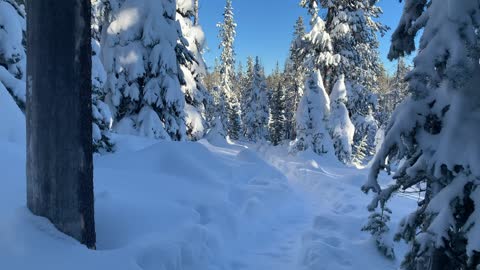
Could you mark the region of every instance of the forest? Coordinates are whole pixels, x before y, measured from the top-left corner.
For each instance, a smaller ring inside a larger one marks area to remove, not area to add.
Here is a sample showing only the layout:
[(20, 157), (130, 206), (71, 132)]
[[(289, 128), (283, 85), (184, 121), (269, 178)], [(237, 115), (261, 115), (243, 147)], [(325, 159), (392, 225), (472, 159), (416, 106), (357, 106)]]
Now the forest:
[[(355, 269), (456, 270), (480, 270), (480, 139), (480, 15), (480, 0), (400, 0), (401, 11), (396, 0), (293, 0), (294, 6), (278, 1), (136, 0), (0, 0), (0, 261), (0, 269), (237, 270), (351, 270)], [(260, 24), (270, 20), (277, 28), (260, 34), (256, 40), (239, 39), (246, 32), (264, 31)], [(386, 24), (384, 9), (397, 14), (394, 25)], [(293, 18), (288, 29), (275, 21)], [(251, 54), (266, 47), (272, 54)], [(270, 38), (279, 46), (265, 45)]]

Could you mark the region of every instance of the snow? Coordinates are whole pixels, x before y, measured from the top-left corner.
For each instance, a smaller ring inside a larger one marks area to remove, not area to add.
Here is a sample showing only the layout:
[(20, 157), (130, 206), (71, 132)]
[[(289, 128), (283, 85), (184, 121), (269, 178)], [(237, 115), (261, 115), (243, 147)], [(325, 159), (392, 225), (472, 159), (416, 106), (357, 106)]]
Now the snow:
[[(358, 190), (368, 171), (343, 166), (334, 157), (317, 155), (310, 150), (289, 156), (287, 146), (247, 145), (225, 141), (221, 144), (212, 144), (205, 140), (197, 142), (161, 142), (143, 137), (128, 135), (114, 135), (117, 153), (95, 157), (95, 202), (97, 251), (89, 250), (56, 230), (46, 219), (34, 216), (27, 210), (25, 200), (24, 141), (13, 143), (0, 135), (0, 169), (4, 186), (0, 191), (0, 269), (29, 269), (40, 266), (44, 269), (133, 269), (138, 270), (169, 269), (195, 270), (202, 269), (277, 269), (281, 270), (306, 269), (396, 269), (400, 261), (390, 261), (381, 256), (368, 234), (360, 231), (365, 221), (367, 198)], [(393, 207), (400, 216), (415, 206), (416, 200), (397, 196), (393, 201)], [(7, 130), (21, 131), (22, 114), (17, 110), (18, 119), (6, 123)], [(16, 108), (12, 98), (0, 91), (1, 108)], [(395, 253), (402, 255), (407, 247), (399, 245)], [(393, 224), (400, 222), (393, 218)]]
[(1, 124), (0, 125), (0, 142), (6, 142), (18, 144), (20, 145), (25, 144), (26, 139), (25, 134), (25, 118), (13, 99), (9, 94), (6, 88), (0, 83), (0, 115), (4, 116)]

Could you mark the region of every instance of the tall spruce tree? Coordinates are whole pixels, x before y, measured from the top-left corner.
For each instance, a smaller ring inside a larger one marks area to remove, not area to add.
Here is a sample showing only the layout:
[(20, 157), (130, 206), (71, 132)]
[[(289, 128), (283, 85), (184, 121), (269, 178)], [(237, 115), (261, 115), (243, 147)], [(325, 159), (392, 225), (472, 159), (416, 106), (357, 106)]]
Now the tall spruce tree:
[(330, 112), (330, 102), (329, 97), (323, 83), (321, 71), (327, 69), (336, 65), (339, 60), (339, 56), (333, 53), (333, 49), (330, 36), (326, 30), (325, 23), (319, 15), (319, 7), (316, 1), (312, 1), (302, 0), (300, 4), (307, 9), (311, 17), (310, 21), (311, 29), (299, 43), (297, 49), (305, 60), (305, 66), (307, 74), (305, 82), (305, 89), (297, 109), (296, 116), (296, 139), (292, 143), (291, 150), (296, 151), (303, 151), (309, 149), (318, 154), (324, 154), (329, 152), (333, 152), (332, 142), (327, 127), (327, 123)]
[(220, 67), (220, 88), (226, 98), (227, 106), (226, 115), (219, 116), (222, 120), (223, 124), (227, 129), (228, 135), (233, 139), (239, 139), (241, 134), (240, 109), (239, 94), (235, 92), (232, 83), (235, 76), (235, 61), (234, 42), (236, 34), (236, 27), (237, 25), (234, 20), (234, 15), (233, 11), (232, 0), (226, 0), (226, 4), (223, 16), (224, 21), (216, 26), (220, 27), (219, 37), (221, 41), (219, 46), (222, 51), (220, 59), (221, 60)]
[[(377, 98), (374, 93), (378, 93), (378, 77), (380, 76), (382, 66), (378, 51), (379, 43), (377, 37), (377, 32), (383, 35), (387, 28), (376, 20), (382, 13), (381, 7), (376, 6), (377, 0), (332, 0), (328, 1), (320, 1), (323, 8), (327, 11), (326, 20), (326, 28), (330, 35), (332, 41), (333, 51), (340, 56), (340, 60), (335, 67), (327, 70), (325, 81), (328, 92), (341, 75), (344, 74), (348, 93), (348, 101), (347, 106), (356, 129), (354, 141), (355, 144), (359, 143), (363, 136), (362, 126), (367, 125), (364, 121), (368, 115), (370, 110), (377, 109)], [(374, 138), (368, 138), (368, 143), (374, 143)], [(368, 147), (374, 148), (375, 144)]]
[(290, 46), (290, 53), (285, 65), (285, 69), (284, 74), (286, 91), (285, 104), (285, 139), (295, 140), (295, 115), (298, 105), (303, 94), (303, 90), (305, 75), (304, 58), (301, 49), (301, 44), (305, 36), (305, 26), (302, 17), (299, 17), (296, 22), (292, 42)]
[[(100, 59), (101, 57), (101, 51), (99, 42), (92, 37), (92, 113), (93, 122), (92, 125), (93, 150), (98, 153), (111, 152), (115, 151), (115, 143), (111, 136), (111, 130), (113, 122), (113, 118), (109, 106), (104, 102), (106, 93), (105, 92), (106, 73)], [(91, 35), (95, 35), (94, 30)]]
[(270, 140), (273, 145), (277, 145), (285, 139), (285, 89), (282, 82), (279, 81), (276, 88), (273, 91), (271, 100), (270, 117), (270, 124), (269, 122), (270, 130)]
[(242, 128), (242, 135), (245, 139), (246, 135), (246, 131), (247, 129), (245, 125), (246, 121), (246, 114), (248, 102), (250, 100), (250, 96), (251, 92), (250, 93), (249, 89), (252, 83), (252, 81), (254, 77), (254, 70), (255, 65), (254, 58), (248, 55), (247, 60), (247, 64), (245, 76), (241, 86), (240, 101), (241, 116)]
[[(480, 7), (478, 1), (409, 0), (405, 2), (404, 10), (399, 25), (393, 35), (389, 58), (394, 59), (416, 51), (414, 39), (418, 33), (422, 33), (418, 52), (414, 60), (414, 68), (406, 77), (409, 84), (410, 97), (397, 107), (387, 128), (384, 142), (373, 161), (368, 181), (362, 188), (365, 192), (372, 191), (376, 194), (368, 210), (379, 212), (386, 207), (388, 200), (396, 193), (414, 186), (422, 186), (421, 200), (416, 210), (402, 220), (396, 238), (405, 240), (411, 246), (402, 264), (402, 268), (410, 270), (429, 269), (478, 269), (480, 262), (480, 243), (478, 239), (480, 232), (480, 189), (478, 181), (480, 174), (478, 167), (480, 144), (476, 135), (479, 131), (480, 118), (478, 114), (480, 74), (480, 38), (478, 34), (480, 18)], [(403, 157), (405, 161), (394, 175), (394, 182), (389, 186), (381, 187), (377, 179), (381, 169), (389, 170), (389, 160)]]
[(92, 127), (93, 135), (92, 133), (94, 151), (100, 153), (111, 152), (115, 150), (115, 143), (111, 136), (113, 121), (113, 116), (108, 105), (105, 102), (105, 98), (107, 94), (105, 84), (106, 86), (107, 75), (102, 62), (102, 53), (100, 45), (100, 41), (104, 25), (107, 8), (108, 0), (91, 0), (92, 14), (91, 23), (92, 45), (92, 112), (93, 120)]
[(185, 108), (185, 118), (187, 129), (187, 135), (190, 140), (197, 140), (203, 137), (208, 127), (207, 118), (207, 111), (209, 106), (213, 106), (212, 98), (204, 85), (203, 80), (206, 73), (206, 65), (203, 59), (204, 37), (204, 33), (201, 27), (198, 23), (198, 0), (194, 1), (188, 0), (179, 0), (177, 3), (177, 14), (176, 19), (179, 21), (183, 38), (180, 38), (180, 47), (186, 49), (182, 50), (177, 50), (177, 58), (180, 65), (180, 81), (185, 98), (186, 103)]
[(255, 63), (250, 85), (248, 89), (247, 88), (248, 97), (246, 101), (244, 115), (245, 136), (247, 140), (255, 142), (261, 141), (266, 139), (268, 135), (269, 109), (269, 102), (267, 90), (266, 79), (259, 59), (257, 56)]

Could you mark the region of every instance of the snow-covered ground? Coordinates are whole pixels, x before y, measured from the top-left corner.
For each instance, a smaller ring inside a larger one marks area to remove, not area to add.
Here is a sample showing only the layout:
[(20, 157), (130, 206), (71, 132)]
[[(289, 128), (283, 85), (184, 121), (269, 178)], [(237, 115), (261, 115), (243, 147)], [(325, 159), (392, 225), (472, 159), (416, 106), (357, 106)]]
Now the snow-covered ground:
[[(30, 214), (25, 205), (25, 148), (22, 142), (0, 135), (0, 168), (1, 176), (0, 203), (0, 269), (63, 269), (202, 270), (228, 269), (235, 270), (257, 270), (274, 269), (279, 270), (396, 269), (400, 260), (390, 261), (380, 255), (368, 234), (360, 231), (368, 215), (365, 208), (370, 198), (361, 193), (360, 188), (368, 171), (342, 166), (332, 158), (323, 158), (309, 152), (294, 156), (288, 155), (286, 147), (278, 147), (224, 143), (212, 145), (205, 140), (196, 143), (154, 142), (146, 139), (124, 136), (117, 138), (119, 150), (116, 154), (95, 157), (95, 202), (97, 241), (97, 251), (89, 250), (56, 230), (47, 220)], [(398, 196), (393, 203), (394, 223), (415, 205), (415, 200)], [(399, 244), (396, 255), (401, 258), (405, 247)], [(10, 133), (17, 128), (5, 128)]]

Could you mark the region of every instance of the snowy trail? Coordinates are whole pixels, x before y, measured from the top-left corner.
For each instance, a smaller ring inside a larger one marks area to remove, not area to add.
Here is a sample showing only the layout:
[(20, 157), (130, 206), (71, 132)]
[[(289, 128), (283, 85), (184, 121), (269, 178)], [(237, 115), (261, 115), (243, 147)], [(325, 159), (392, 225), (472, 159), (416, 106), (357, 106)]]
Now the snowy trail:
[[(284, 240), (290, 244), (282, 255), (288, 258), (295, 258), (279, 268), (263, 268), (263, 264), (251, 269), (285, 269), (294, 270), (298, 269), (319, 270), (360, 269), (398, 269), (399, 260), (391, 261), (381, 256), (376, 249), (368, 234), (360, 231), (368, 214), (365, 208), (370, 198), (360, 192), (360, 188), (366, 177), (369, 170), (345, 167), (330, 159), (322, 159), (308, 154), (301, 157), (293, 157), (287, 154), (285, 149), (266, 147), (257, 147), (257, 152), (268, 162), (286, 175), (291, 186), (305, 201), (306, 214), (295, 224), (283, 224)], [(400, 202), (395, 210), (400, 217), (414, 202), (411, 198), (395, 198)], [(405, 245), (399, 244), (396, 249), (397, 255), (403, 256)], [(282, 247), (282, 240), (271, 245), (277, 247)], [(269, 267), (276, 266), (272, 262)], [(399, 219), (393, 219), (394, 224)]]

